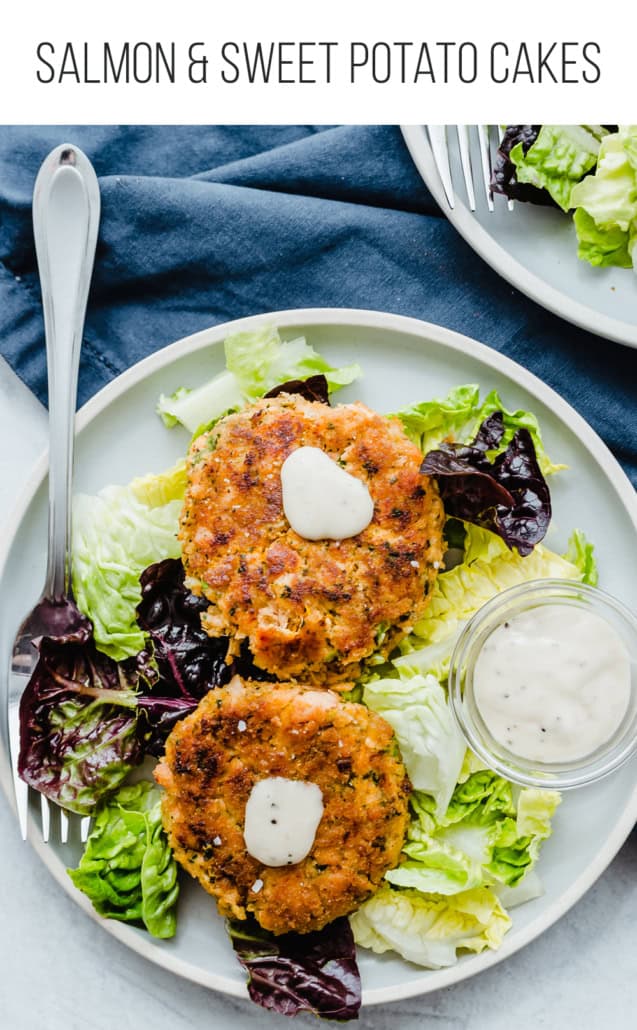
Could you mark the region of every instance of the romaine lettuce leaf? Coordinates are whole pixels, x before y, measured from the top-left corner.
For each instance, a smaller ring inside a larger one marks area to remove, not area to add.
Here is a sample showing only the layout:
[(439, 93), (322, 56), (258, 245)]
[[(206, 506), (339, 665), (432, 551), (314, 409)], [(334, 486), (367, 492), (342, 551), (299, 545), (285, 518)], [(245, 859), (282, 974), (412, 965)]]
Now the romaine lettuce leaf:
[(572, 207), (583, 207), (598, 226), (617, 226), (620, 230), (627, 231), (637, 216), (637, 195), (635, 173), (636, 169), (631, 157), (637, 133), (637, 126), (620, 126), (619, 131), (606, 136), (601, 143), (595, 174), (587, 177), (572, 190)]
[(489, 947), (497, 950), (511, 922), (495, 894), (487, 888), (477, 888), (450, 896), (425, 895), (415, 890), (397, 890), (386, 884), (355, 913), (350, 918), (356, 943), (377, 953), (393, 950), (407, 960), (428, 968), (442, 968), (456, 963), (458, 950), (466, 950), (478, 953)]
[(179, 557), (180, 549), (176, 534), (185, 486), (185, 473), (181, 464), (165, 473), (135, 480), (128, 486), (108, 486), (94, 496), (79, 495), (74, 498), (72, 548), (73, 590), (78, 607), (93, 622), (95, 643), (99, 649), (117, 661), (135, 655), (144, 648), (145, 637), (136, 620), (136, 607), (141, 599), (140, 574), (146, 567), (161, 559)]
[(474, 384), (466, 384), (450, 390), (446, 397), (423, 402), (404, 409), (396, 413), (407, 435), (420, 449), (424, 454), (438, 446), (444, 440), (458, 440), (463, 442), (471, 438), (472, 431), (476, 424), (476, 414), (480, 410), (479, 387)]
[(574, 212), (574, 221), (578, 243), (578, 257), (595, 267), (609, 267), (614, 266), (626, 268), (631, 268), (633, 263), (629, 246), (633, 233), (620, 229), (617, 225), (597, 226), (593, 218), (584, 208), (580, 207)]
[(567, 550), (563, 557), (577, 568), (581, 575), (582, 582), (594, 586), (598, 584), (598, 573), (593, 544), (588, 541), (582, 530), (575, 529), (569, 538)]
[(430, 674), (440, 681), (447, 679), (452, 651), (458, 635), (468, 620), (482, 605), (505, 589), (534, 579), (549, 578), (580, 580), (593, 574), (595, 566), (592, 547), (578, 530), (571, 538), (567, 554), (561, 557), (540, 544), (536, 546), (531, 554), (523, 558), (508, 549), (499, 536), (479, 527), (465, 523), (465, 549), (463, 561), (437, 578), (430, 604), (410, 635), (400, 645), (401, 654), (392, 660), (390, 668), (407, 681), (413, 675), (426, 676)]
[(179, 891), (176, 864), (162, 827), (161, 812), (161, 791), (148, 781), (141, 781), (133, 785), (121, 787), (117, 793), (100, 807), (77, 869), (67, 871), (75, 886), (88, 896), (100, 916), (127, 922), (141, 922), (154, 937), (167, 938), (174, 936), (176, 925), (175, 907)]
[(627, 268), (633, 263), (637, 236), (637, 126), (619, 126), (618, 132), (607, 135), (602, 141), (596, 170), (573, 188), (570, 203), (577, 209), (574, 219), (579, 243), (578, 256), (597, 266), (616, 265)]
[(453, 719), (444, 690), (433, 676), (424, 677), (416, 675), (406, 680), (388, 678), (373, 680), (364, 685), (363, 703), (381, 715), (394, 729), (405, 767), (414, 788), (431, 794), (435, 799), (436, 810), (441, 813), (446, 810), (464, 760), (465, 742)]
[[(524, 559), (509, 549), (494, 533), (466, 523), (466, 549), (464, 562), (438, 577), (430, 603), (423, 616), (414, 627), (413, 636), (409, 638), (408, 646), (416, 646), (416, 637), (428, 644), (437, 643), (456, 635), (461, 625), (487, 601), (509, 587), (538, 578), (557, 578), (581, 580), (582, 576), (578, 567), (540, 544)], [(409, 665), (414, 660), (412, 655), (407, 655), (404, 663), (399, 658), (398, 668)]]
[(600, 126), (569, 125), (565, 126), (543, 125), (531, 147), (525, 148), (521, 141), (510, 150), (510, 160), (515, 166), (515, 172), (518, 183), (526, 183), (547, 191), (553, 199), (565, 212), (575, 205), (572, 199), (572, 188), (597, 164), (600, 142), (606, 133)]
[(301, 337), (286, 342), (282, 341), (276, 328), (269, 326), (257, 331), (236, 333), (225, 340), (226, 370), (201, 386), (191, 390), (181, 387), (170, 396), (160, 395), (157, 410), (168, 427), (180, 423), (193, 433), (203, 426), (208, 426), (225, 414), (261, 397), (274, 387), (287, 380), (306, 379), (316, 374), (325, 374), (330, 393), (353, 382), (360, 374), (360, 367), (355, 364), (338, 368), (332, 366)]
[(524, 788), (514, 795), (512, 785), (493, 771), (485, 769), (473, 773), (456, 787), (446, 812), (440, 817), (434, 798), (420, 792), (413, 794), (411, 801), (414, 816), (408, 829), (408, 838), (403, 850), (406, 859), (394, 870), (388, 872), (385, 877), (392, 885), (446, 895), (499, 882), (512, 887), (519, 883), (537, 860), (541, 843), (551, 832), (551, 818), (560, 800), (560, 795), (555, 791)]
[(535, 867), (526, 872), (523, 878), (514, 887), (499, 883), (494, 885), (492, 889), (499, 899), (501, 903), (507, 911), (512, 908), (544, 895), (544, 887)]
[(537, 459), (543, 475), (548, 475), (565, 468), (562, 464), (554, 464), (546, 453), (536, 415), (521, 409), (511, 411), (505, 407), (497, 391), (492, 389), (481, 402), (479, 388), (476, 384), (466, 384), (450, 390), (446, 397), (427, 401), (401, 410), (395, 414), (401, 421), (407, 435), (421, 450), (424, 455), (444, 442), (467, 443), (474, 438), (481, 424), (496, 412), (501, 411), (504, 431), (495, 453), (499, 453), (507, 447), (518, 429), (527, 429), (531, 435)]

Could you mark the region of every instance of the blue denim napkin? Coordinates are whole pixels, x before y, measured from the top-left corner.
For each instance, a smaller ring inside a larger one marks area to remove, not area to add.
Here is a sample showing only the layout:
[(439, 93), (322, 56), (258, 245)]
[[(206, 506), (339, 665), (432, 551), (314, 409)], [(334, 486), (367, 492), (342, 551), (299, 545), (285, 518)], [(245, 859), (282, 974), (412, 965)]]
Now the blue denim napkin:
[(143, 126), (9, 127), (0, 129), (0, 351), (39, 398), (45, 399), (46, 383), (40, 297), (33, 247), (30, 205), (35, 174), (48, 150), (68, 139), (83, 148), (95, 165), (102, 191), (102, 216), (97, 264), (89, 305), (79, 385), (80, 403), (133, 362), (179, 337), (228, 319), (269, 310), (311, 306), (366, 307), (413, 315), (469, 334), (526, 366), (559, 391), (598, 431), (637, 485), (637, 358), (634, 350), (601, 339), (569, 325), (521, 295), (478, 258), (443, 217), (414, 168), (397, 128), (372, 126), (177, 127)]

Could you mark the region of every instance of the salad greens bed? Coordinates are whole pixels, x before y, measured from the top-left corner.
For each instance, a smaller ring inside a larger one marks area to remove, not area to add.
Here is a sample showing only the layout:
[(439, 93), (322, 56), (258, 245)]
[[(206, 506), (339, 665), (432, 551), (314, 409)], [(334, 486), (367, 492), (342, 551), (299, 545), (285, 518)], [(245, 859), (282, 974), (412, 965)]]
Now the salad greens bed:
[[(340, 919), (316, 934), (273, 937), (252, 921), (227, 924), (237, 955), (249, 974), (249, 993), (261, 1004), (289, 1014), (306, 1009), (338, 1019), (354, 1018), (361, 1003), (354, 943), (435, 969), (456, 963), (459, 952), (498, 948), (511, 923), (507, 908), (543, 893), (535, 866), (560, 798), (556, 791), (514, 787), (469, 753), (448, 707), (447, 678), (453, 645), (464, 624), (487, 600), (510, 586), (543, 576), (596, 582), (594, 551), (582, 533), (574, 530), (565, 555), (555, 554), (542, 543), (552, 512), (547, 478), (563, 469), (547, 456), (536, 419), (530, 412), (507, 410), (495, 391), (481, 399), (477, 385), (462, 385), (442, 397), (397, 412), (408, 436), (423, 452), (423, 471), (436, 476), (445, 502), (447, 557), (424, 615), (390, 658), (372, 657), (351, 696), (382, 715), (393, 728), (412, 784), (411, 818), (400, 866), (387, 873), (383, 887), (349, 919)], [(178, 871), (160, 821), (161, 790), (146, 780), (131, 784), (129, 775), (149, 755), (160, 756), (169, 730), (210, 691), (236, 674), (268, 679), (245, 652), (226, 664), (227, 640), (210, 639), (201, 629), (200, 615), (208, 603), (186, 590), (176, 532), (186, 479), (184, 460), (167, 471), (74, 499), (73, 590), (77, 605), (67, 602), (40, 643), (40, 660), (22, 701), (20, 773), (27, 782), (70, 811), (94, 815), (90, 836), (78, 868), (68, 873), (101, 915), (143, 926), (156, 937), (170, 938), (177, 928)], [(283, 344), (274, 328), (239, 334), (225, 340), (227, 370), (199, 388), (160, 397), (158, 410), (167, 426), (182, 425), (194, 433), (280, 385), (323, 398), (359, 376), (359, 367), (333, 368), (301, 338)]]
[(578, 257), (597, 267), (616, 266), (637, 269), (637, 125), (603, 126), (507, 125), (493, 172), (492, 189), (512, 199), (559, 206), (564, 212), (572, 212), (578, 243)]

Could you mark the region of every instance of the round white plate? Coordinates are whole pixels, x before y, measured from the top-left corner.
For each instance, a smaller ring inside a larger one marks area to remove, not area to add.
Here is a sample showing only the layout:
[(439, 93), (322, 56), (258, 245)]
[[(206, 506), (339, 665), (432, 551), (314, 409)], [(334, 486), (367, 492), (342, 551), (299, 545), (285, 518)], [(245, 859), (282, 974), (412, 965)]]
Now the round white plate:
[(401, 126), (402, 133), (412, 157), (424, 181), (445, 215), (472, 248), (504, 278), (532, 299), (564, 319), (601, 336), (637, 348), (637, 276), (630, 269), (614, 268), (597, 269), (577, 258), (577, 242), (572, 218), (556, 209), (518, 202), (510, 212), (504, 197), (494, 196), (495, 211), (488, 212), (476, 141), (472, 138), (472, 163), (477, 209), (472, 213), (467, 204), (455, 133), (448, 132), (451, 170), (455, 191), (455, 207), (450, 209), (434, 161), (425, 126)]
[[(361, 362), (364, 378), (338, 395), (344, 400), (361, 399), (383, 413), (443, 393), (462, 382), (478, 382), (484, 392), (497, 387), (508, 406), (530, 408), (539, 417), (549, 455), (571, 467), (553, 481), (554, 523), (547, 544), (561, 551), (572, 528), (579, 525), (595, 541), (603, 586), (629, 604), (637, 604), (637, 506), (631, 486), (615, 460), (592, 430), (559, 396), (518, 365), (470, 339), (437, 326), (394, 315), (352, 310), (314, 309), (257, 316), (210, 329), (173, 344), (127, 371), (88, 402), (78, 415), (76, 490), (94, 492), (109, 483), (125, 483), (137, 475), (166, 468), (186, 451), (189, 435), (180, 429), (166, 430), (153, 412), (159, 393), (202, 382), (223, 368), (223, 338), (231, 331), (253, 329), (265, 323), (277, 325), (288, 340), (301, 333), (334, 363)], [(546, 894), (514, 911), (513, 926), (500, 951), (462, 958), (456, 966), (440, 971), (427, 971), (396, 958), (359, 951), (365, 1004), (385, 1002), (438, 989), (490, 967), (540, 934), (565, 912), (601, 874), (623, 842), (637, 818), (636, 761), (604, 781), (568, 796), (556, 815), (554, 834), (545, 845), (539, 867)], [(157, 941), (141, 930), (95, 916), (88, 900), (73, 887), (64, 869), (77, 863), (81, 849), (77, 840), (66, 846), (40, 843), (37, 815), (29, 829), (30, 842), (59, 883), (103, 928), (152, 961), (194, 981), (234, 995), (245, 995), (244, 979), (212, 900), (192, 881), (185, 882), (180, 903), (177, 936), (171, 941)], [(45, 464), (42, 460), (4, 537), (5, 552), (0, 584), (4, 617), (1, 637), (2, 687), (5, 691), (9, 648), (19, 621), (38, 596), (44, 574), (46, 529)], [(0, 769), (4, 789), (12, 797), (6, 750), (5, 703), (1, 704), (3, 727)]]

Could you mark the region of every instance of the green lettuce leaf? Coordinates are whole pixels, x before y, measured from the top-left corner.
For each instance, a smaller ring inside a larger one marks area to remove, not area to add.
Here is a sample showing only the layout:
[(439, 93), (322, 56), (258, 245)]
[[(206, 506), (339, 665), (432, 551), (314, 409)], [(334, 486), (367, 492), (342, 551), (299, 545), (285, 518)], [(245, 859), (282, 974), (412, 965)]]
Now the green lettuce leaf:
[(487, 888), (477, 888), (447, 897), (423, 894), (414, 890), (396, 890), (386, 884), (355, 913), (350, 917), (356, 943), (377, 953), (393, 950), (408, 961), (430, 968), (442, 968), (456, 963), (459, 951), (480, 952), (487, 948), (498, 949), (511, 922), (495, 894)]
[(462, 766), (465, 752), (465, 742), (453, 719), (444, 690), (433, 676), (425, 677), (414, 675), (407, 681), (389, 678), (373, 680), (364, 685), (363, 704), (381, 715), (394, 729), (404, 763), (413, 787), (418, 790), (426, 791), (434, 797), (436, 810), (442, 813), (447, 807)]
[(572, 197), (572, 189), (597, 163), (601, 140), (607, 137), (601, 126), (572, 125), (568, 126), (542, 125), (536, 140), (526, 152), (521, 142), (517, 144), (510, 150), (510, 160), (515, 164), (517, 181), (545, 189), (564, 211), (568, 211), (574, 204)]
[(499, 883), (512, 887), (519, 884), (538, 858), (541, 842), (551, 834), (551, 818), (560, 800), (560, 795), (555, 791), (522, 788), (515, 799), (512, 784), (490, 770), (484, 769), (473, 773), (456, 787), (446, 812), (439, 817), (435, 799), (418, 791), (410, 799), (414, 815), (408, 830), (408, 838), (403, 850), (406, 857), (398, 868), (387, 873), (386, 878), (392, 885), (445, 895)]
[(543, 895), (544, 888), (536, 869), (532, 869), (526, 872), (523, 878), (514, 887), (499, 883), (494, 885), (492, 889), (499, 899), (501, 903), (507, 911), (514, 907), (528, 902)]
[(478, 385), (468, 384), (452, 389), (445, 398), (431, 400), (401, 410), (395, 414), (400, 420), (407, 435), (425, 454), (437, 448), (443, 440), (464, 443), (473, 440), (482, 422), (497, 410), (502, 412), (505, 431), (498, 450), (505, 450), (518, 428), (525, 428), (530, 432), (541, 471), (545, 476), (566, 467), (552, 462), (546, 453), (537, 419), (532, 413), (521, 410), (511, 411), (506, 408), (496, 390), (492, 390), (481, 402)]
[(413, 676), (433, 676), (440, 681), (445, 681), (448, 675), (451, 656), (456, 639), (468, 620), (482, 605), (506, 588), (539, 578), (553, 578), (581, 580), (596, 573), (592, 547), (578, 530), (572, 535), (566, 555), (561, 556), (538, 544), (529, 556), (523, 558), (508, 549), (500, 537), (486, 530), (468, 523), (463, 523), (465, 530), (463, 561), (437, 578), (430, 604), (410, 635), (401, 642), (399, 655), (390, 662), (389, 673), (407, 681)]
[(619, 126), (619, 131), (608, 135), (602, 140), (595, 174), (588, 176), (572, 189), (571, 204), (577, 208), (574, 218), (579, 244), (578, 255), (596, 266), (616, 265), (627, 268), (633, 263), (637, 236), (637, 126)]
[(141, 922), (154, 937), (167, 938), (174, 936), (176, 925), (175, 907), (179, 891), (176, 865), (162, 827), (160, 790), (147, 780), (122, 788), (106, 802), (100, 806), (78, 867), (68, 872), (75, 886), (88, 896), (100, 916), (127, 922)]
[[(581, 580), (582, 576), (579, 568), (565, 558), (556, 554), (541, 544), (536, 546), (531, 554), (522, 558), (514, 551), (509, 550), (501, 539), (489, 531), (466, 523), (465, 557), (463, 562), (437, 578), (431, 601), (424, 615), (414, 627), (414, 631), (407, 647), (419, 647), (418, 638), (425, 644), (437, 643), (455, 636), (464, 623), (487, 601), (509, 587), (538, 578), (557, 578)], [(413, 652), (396, 663), (397, 668), (416, 668)], [(439, 652), (436, 659), (440, 665), (442, 660)], [(424, 668), (419, 663), (417, 671), (422, 672)]]
[(108, 486), (93, 496), (80, 494), (74, 498), (72, 548), (73, 591), (78, 608), (93, 622), (96, 647), (117, 661), (137, 654), (144, 646), (144, 635), (137, 624), (135, 608), (142, 598), (138, 575), (149, 565), (162, 559), (180, 557), (180, 547), (176, 535), (185, 486), (185, 467), (181, 464), (163, 474), (147, 476), (133, 481), (129, 486)]
[(290, 379), (305, 379), (317, 374), (325, 375), (330, 393), (353, 382), (362, 372), (357, 364), (337, 368), (332, 366), (301, 337), (288, 342), (282, 341), (277, 330), (272, 325), (257, 331), (238, 333), (228, 337), (224, 342), (227, 369), (201, 386), (191, 390), (181, 387), (170, 396), (160, 395), (157, 410), (168, 428), (180, 423), (193, 434), (201, 427), (209, 425), (229, 412), (238, 410), (245, 404), (260, 398), (275, 386)]
[(583, 531), (575, 529), (569, 538), (567, 550), (563, 557), (577, 568), (581, 575), (582, 582), (594, 586), (598, 584), (598, 573), (593, 544), (588, 541)]
[(615, 225), (603, 227), (598, 227), (593, 218), (584, 208), (578, 208), (574, 214), (574, 221), (578, 243), (578, 257), (595, 267), (607, 267), (614, 266), (626, 268), (632, 267), (632, 261), (630, 248), (631, 234)]
[(627, 232), (637, 216), (637, 194), (633, 154), (637, 135), (637, 126), (622, 126), (618, 132), (606, 136), (601, 144), (595, 174), (587, 177), (572, 190), (572, 206), (584, 208), (598, 226), (615, 226)]
[(434, 449), (445, 439), (463, 442), (471, 438), (471, 429), (476, 423), (476, 413), (479, 409), (479, 387), (473, 383), (451, 389), (445, 398), (426, 401), (401, 410), (397, 414), (408, 437), (425, 454)]

